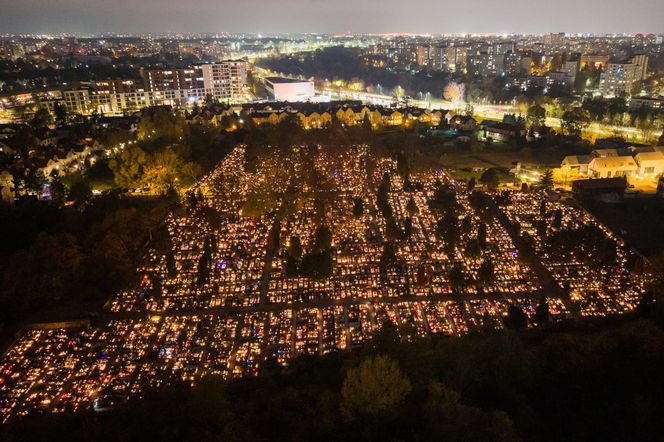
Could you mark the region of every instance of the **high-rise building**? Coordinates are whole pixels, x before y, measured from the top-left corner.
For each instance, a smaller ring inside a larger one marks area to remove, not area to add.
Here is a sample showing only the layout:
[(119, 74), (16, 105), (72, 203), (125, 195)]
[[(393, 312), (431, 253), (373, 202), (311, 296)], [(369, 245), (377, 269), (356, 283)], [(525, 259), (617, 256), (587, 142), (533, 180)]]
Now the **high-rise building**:
[(244, 97), (247, 75), (247, 62), (242, 60), (229, 60), (211, 64), (206, 64), (201, 66), (204, 89), (211, 91), (211, 95), (216, 99), (224, 101), (241, 101)]
[(524, 52), (508, 52), (503, 57), (503, 62), (502, 73), (503, 73), (509, 76), (522, 76), (529, 75), (531, 71), (532, 55)]
[(468, 72), (471, 76), (484, 77), (488, 77), (496, 74), (496, 54), (485, 52), (480, 52), (468, 56), (468, 64), (467, 68)]
[(559, 33), (551, 33), (544, 36), (544, 45), (549, 49), (560, 49), (565, 46), (566, 41), (565, 40), (565, 32)]
[(613, 63), (609, 63), (605, 71), (601, 74), (600, 81), (600, 92), (605, 96), (625, 96), (630, 94), (632, 85), (636, 82), (641, 81), (647, 78), (648, 56), (643, 53), (632, 58), (629, 62)]
[(638, 65), (640, 69), (639, 80), (645, 80), (648, 76), (648, 56), (645, 54), (638, 54), (631, 59), (631, 63)]
[(14, 60), (21, 58), (25, 55), (25, 48), (21, 43), (13, 41), (0, 41), (0, 58), (4, 58)]
[(144, 81), (144, 87), (146, 91), (160, 91), (182, 89), (195, 89), (204, 87), (203, 80), (200, 69), (194, 67), (183, 69), (141, 69), (140, 74)]
[(430, 47), (428, 46), (417, 46), (416, 52), (416, 56), (417, 64), (420, 66), (428, 66), (429, 64), (429, 57)]
[(209, 96), (224, 102), (242, 102), (245, 98), (247, 63), (241, 60), (235, 60), (203, 65), (185, 69), (150, 69), (141, 71), (144, 87), (138, 87), (133, 80), (109, 80), (93, 82), (89, 87), (63, 91), (64, 104), (68, 111), (74, 114), (87, 115), (95, 111), (110, 114), (116, 114), (155, 105), (188, 106)]
[(567, 60), (562, 63), (560, 71), (565, 74), (572, 79), (572, 83), (573, 83), (579, 71), (580, 64), (579, 60)]
[(141, 75), (144, 81), (145, 90), (150, 92), (174, 90), (183, 90), (206, 89), (214, 98), (224, 101), (234, 101), (243, 99), (246, 84), (247, 62), (243, 60), (229, 60), (215, 63), (202, 65), (183, 69), (141, 69)]
[(629, 94), (634, 83), (642, 79), (642, 74), (643, 68), (637, 64), (631, 63), (609, 63), (605, 71), (601, 74), (599, 87), (600, 91), (603, 96), (624, 96)]
[(467, 69), (467, 63), (468, 51), (467, 47), (457, 46), (452, 46), (447, 48), (447, 60), (448, 58), (447, 69), (451, 72), (458, 72), (465, 73)]
[(494, 42), (493, 49), (493, 53), (497, 55), (498, 56), (502, 56), (507, 53), (510, 52), (515, 52), (515, 43), (512, 41), (503, 41), (495, 43)]
[(431, 48), (432, 52), (431, 56), (433, 68), (437, 70), (446, 70), (448, 66), (448, 50), (447, 46), (436, 46)]

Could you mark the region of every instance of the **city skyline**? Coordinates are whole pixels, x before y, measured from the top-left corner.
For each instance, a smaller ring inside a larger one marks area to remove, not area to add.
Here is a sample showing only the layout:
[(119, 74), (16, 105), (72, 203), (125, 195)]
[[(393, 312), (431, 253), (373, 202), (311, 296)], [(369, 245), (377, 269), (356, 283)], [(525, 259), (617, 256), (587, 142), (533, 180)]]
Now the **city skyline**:
[(653, 0), (637, 0), (627, 9), (616, 0), (575, 2), (568, 0), (554, 2), (509, 0), (499, 3), (481, 0), (470, 10), (445, 2), (424, 1), (415, 8), (395, 0), (377, 3), (358, 3), (347, 0), (331, 3), (315, 0), (286, 0), (269, 4), (260, 0), (213, 2), (209, 0), (195, 0), (184, 3), (173, 0), (132, 2), (122, 0), (115, 2), (88, 2), (81, 0), (55, 0), (49, 4), (50, 13), (44, 14), (42, 1), (28, 0), (19, 3), (6, 0), (0, 0), (0, 28), (7, 33), (29, 33), (156, 32), (306, 33), (310, 32), (327, 33), (496, 33), (539, 34), (549, 32), (586, 33), (617, 33), (662, 32), (659, 19), (664, 13), (664, 5)]

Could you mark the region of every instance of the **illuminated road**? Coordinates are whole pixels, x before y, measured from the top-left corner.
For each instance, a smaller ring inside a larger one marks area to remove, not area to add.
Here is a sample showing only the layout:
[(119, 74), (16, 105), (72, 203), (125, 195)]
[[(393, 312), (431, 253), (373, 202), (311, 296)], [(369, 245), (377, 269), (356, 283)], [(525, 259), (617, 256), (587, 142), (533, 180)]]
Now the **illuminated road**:
[[(638, 142), (643, 142), (643, 134), (639, 129), (632, 127), (609, 125), (597, 123), (593, 123), (583, 131), (584, 137), (601, 137), (622, 136), (631, 141)], [(395, 102), (395, 98), (391, 96), (372, 93), (352, 91), (341, 91), (336, 88), (316, 91), (322, 95), (327, 95), (334, 99), (353, 99), (377, 105), (389, 105)], [(518, 108), (512, 105), (503, 105), (470, 103), (473, 107), (474, 115), (479, 118), (501, 121), (504, 114), (509, 113), (519, 114)], [(413, 106), (425, 108), (463, 111), (469, 103), (461, 101), (455, 102), (434, 98), (427, 100), (409, 99), (408, 103)], [(547, 126), (557, 129), (561, 128), (561, 119), (547, 116), (546, 122)], [(662, 133), (657, 133), (655, 137), (659, 137)]]

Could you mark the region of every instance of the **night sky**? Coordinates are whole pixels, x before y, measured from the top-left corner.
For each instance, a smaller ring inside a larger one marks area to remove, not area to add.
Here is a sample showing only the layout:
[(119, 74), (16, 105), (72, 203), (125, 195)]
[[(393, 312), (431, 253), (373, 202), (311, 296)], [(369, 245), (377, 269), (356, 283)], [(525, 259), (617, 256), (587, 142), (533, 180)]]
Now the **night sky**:
[(664, 32), (664, 0), (477, 0), (473, 1), (423, 0), (155, 0), (0, 0), (0, 32), (32, 33), (76, 32), (83, 33), (108, 31), (127, 32), (245, 32), (249, 33), (310, 32), (340, 33), (345, 32), (388, 33), (447, 33), (470, 32), (505, 33), (585, 32), (606, 33)]

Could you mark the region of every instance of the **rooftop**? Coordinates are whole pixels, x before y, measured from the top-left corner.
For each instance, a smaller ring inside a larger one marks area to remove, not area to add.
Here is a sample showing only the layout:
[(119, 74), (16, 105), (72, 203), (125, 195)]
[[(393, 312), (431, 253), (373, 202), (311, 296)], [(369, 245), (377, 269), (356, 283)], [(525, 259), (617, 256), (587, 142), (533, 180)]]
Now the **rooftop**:
[(307, 83), (311, 81), (312, 80), (304, 80), (294, 79), (282, 77), (266, 77), (265, 80), (270, 83), (274, 84), (283, 83), (281, 84), (292, 83)]

